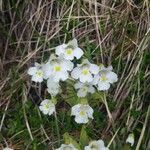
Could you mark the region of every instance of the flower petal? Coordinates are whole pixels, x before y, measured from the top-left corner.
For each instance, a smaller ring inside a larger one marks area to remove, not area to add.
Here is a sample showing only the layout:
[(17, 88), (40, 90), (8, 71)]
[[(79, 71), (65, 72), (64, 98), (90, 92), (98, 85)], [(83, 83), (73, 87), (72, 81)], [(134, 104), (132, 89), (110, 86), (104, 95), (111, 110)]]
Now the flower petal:
[(34, 75), (37, 71), (37, 68), (35, 67), (31, 67), (29, 68), (27, 73), (30, 75)]
[(78, 82), (74, 84), (75, 89), (79, 89), (82, 88), (82, 87), (84, 84), (80, 82)]
[(36, 75), (33, 75), (31, 79), (32, 81), (41, 83), (43, 81), (43, 77), (40, 77)]
[(109, 82), (112, 83), (119, 81), (118, 80), (117, 74), (111, 71), (109, 71), (106, 75), (108, 79)]
[(62, 71), (60, 72), (56, 72), (54, 78), (54, 82), (59, 82), (60, 80), (65, 81), (68, 77), (69, 76), (67, 72), (68, 71)]
[(98, 86), (98, 90), (102, 91), (107, 90), (110, 88), (110, 83), (107, 82), (99, 81)]
[(94, 85), (98, 84), (100, 77), (99, 73), (98, 75), (95, 75), (93, 81), (90, 83)]
[(64, 44), (57, 46), (55, 49), (55, 51), (56, 55), (61, 56), (59, 55), (63, 54), (67, 45), (65, 44)]
[(50, 62), (48, 62), (42, 66), (42, 70), (44, 75), (43, 76), (44, 80), (45, 79), (49, 78), (52, 74), (52, 64), (51, 66)]
[(78, 59), (80, 59), (83, 54), (84, 54), (83, 50), (79, 48), (75, 48), (73, 52), (74, 56)]
[(90, 93), (94, 93), (95, 91), (95, 89), (91, 84), (88, 88), (88, 92)]
[(99, 67), (98, 66), (94, 64), (90, 64), (90, 69), (89, 69), (92, 74), (98, 74), (99, 70)]
[(92, 75), (89, 73), (90, 74), (86, 75), (81, 74), (79, 78), (80, 82), (84, 82), (83, 83), (87, 82), (91, 82), (93, 79)]
[(76, 67), (76, 69), (75, 67), (71, 73), (71, 77), (75, 79), (78, 79), (81, 73), (81, 69), (78, 67)]
[(88, 123), (89, 120), (86, 114), (84, 117), (81, 117), (78, 115), (79, 116), (75, 116), (75, 121), (80, 124), (81, 124), (84, 123), (82, 124)]
[(87, 90), (89, 89), (85, 90), (83, 90), (82, 88), (78, 90), (77, 95), (79, 97), (85, 97), (87, 94)]
[(72, 70), (74, 65), (71, 61), (67, 60), (63, 60), (65, 61), (62, 61), (61, 65), (64, 71), (67, 71), (65, 70), (70, 71)]
[(64, 58), (67, 60), (73, 60), (74, 58), (73, 52), (72, 54), (68, 54), (64, 53)]
[(71, 109), (71, 115), (76, 115), (79, 111), (79, 107), (80, 109), (81, 104), (76, 104), (78, 105), (74, 105)]
[(77, 39), (74, 38), (73, 40), (69, 41), (67, 45), (73, 47), (73, 48), (77, 48), (78, 46)]

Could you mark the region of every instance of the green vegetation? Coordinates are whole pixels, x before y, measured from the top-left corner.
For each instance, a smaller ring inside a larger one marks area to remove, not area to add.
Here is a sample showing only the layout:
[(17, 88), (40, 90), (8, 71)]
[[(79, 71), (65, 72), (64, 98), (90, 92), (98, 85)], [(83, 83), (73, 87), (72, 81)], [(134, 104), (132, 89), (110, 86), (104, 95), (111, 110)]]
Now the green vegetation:
[[(7, 146), (11, 147), (15, 150), (49, 150), (57, 148), (66, 140), (70, 140), (81, 145), (93, 139), (97, 140), (102, 139), (109, 145), (110, 150), (150, 150), (150, 92), (150, 71), (150, 56), (149, 52), (150, 46), (150, 2), (147, 0), (106, 0), (102, 1), (94, 0), (44, 0), (1, 0), (0, 3), (0, 150)], [(105, 105), (103, 103), (103, 97), (102, 93), (97, 93), (93, 95), (94, 99), (89, 102), (94, 106), (94, 120), (83, 126), (76, 123), (68, 111), (73, 104), (77, 96), (71, 82), (68, 82), (63, 85), (65, 91), (62, 95), (58, 95), (57, 112), (57, 121), (54, 115), (50, 116), (43, 115), (38, 108), (41, 101), (50, 96), (46, 91), (46, 87), (45, 83), (39, 84), (32, 82), (27, 74), (27, 69), (36, 61), (38, 62), (47, 60), (55, 47), (64, 42), (67, 42), (74, 37), (78, 39), (79, 45), (84, 51), (84, 57), (97, 64), (103, 63), (107, 66), (111, 64), (118, 75), (119, 81), (112, 86), (106, 96), (108, 106), (113, 118), (112, 123), (109, 119)], [(135, 136), (135, 143), (133, 148), (126, 144), (126, 140), (128, 135), (133, 132)], [(62, 96), (66, 101), (62, 101)]]

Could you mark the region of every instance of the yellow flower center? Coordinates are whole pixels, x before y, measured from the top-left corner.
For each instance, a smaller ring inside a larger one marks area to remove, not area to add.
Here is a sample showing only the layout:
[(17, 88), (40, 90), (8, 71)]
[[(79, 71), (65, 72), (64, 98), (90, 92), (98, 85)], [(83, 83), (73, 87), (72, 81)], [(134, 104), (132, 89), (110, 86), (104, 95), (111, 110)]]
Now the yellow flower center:
[(80, 111), (79, 115), (80, 113), (80, 116), (85, 116), (85, 112), (84, 111)]
[(103, 74), (101, 77), (102, 82), (103, 81), (107, 81), (106, 75)]
[(88, 75), (89, 74), (89, 70), (85, 69), (81, 72), (85, 75)]
[(45, 106), (45, 109), (48, 109), (49, 107), (49, 105), (47, 103)]
[(42, 77), (43, 76), (43, 72), (42, 71), (38, 71), (36, 72), (37, 76)]
[(69, 56), (70, 55), (73, 53), (73, 50), (71, 49), (67, 49), (66, 52)]
[(56, 72), (61, 71), (61, 66), (55, 66), (55, 70)]

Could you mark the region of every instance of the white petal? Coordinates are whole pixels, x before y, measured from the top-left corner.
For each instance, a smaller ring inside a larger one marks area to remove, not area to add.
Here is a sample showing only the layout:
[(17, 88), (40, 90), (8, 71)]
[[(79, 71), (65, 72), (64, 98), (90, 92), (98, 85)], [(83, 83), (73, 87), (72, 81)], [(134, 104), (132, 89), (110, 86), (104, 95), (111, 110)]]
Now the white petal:
[(41, 83), (43, 81), (43, 77), (40, 77), (36, 75), (33, 75), (31, 79), (32, 81)]
[(79, 111), (79, 107), (80, 109), (81, 104), (76, 104), (78, 105), (74, 105), (71, 109), (71, 115), (76, 115)]
[(61, 147), (57, 149), (54, 150), (77, 150), (74, 146), (73, 144), (66, 144), (68, 145), (64, 144), (61, 144)]
[(97, 143), (100, 147), (105, 147), (104, 144), (103, 140), (98, 140)]
[(98, 90), (102, 91), (107, 90), (110, 88), (110, 83), (107, 82), (99, 81), (98, 86)]
[(107, 69), (108, 70), (110, 71), (114, 69), (113, 68), (112, 66), (108, 66)]
[(112, 83), (117, 82), (118, 79), (117, 74), (111, 71), (105, 75), (107, 76), (109, 82)]
[(69, 41), (67, 45), (70, 46), (72, 46), (74, 48), (78, 47), (77, 39), (74, 38), (73, 40)]
[(52, 115), (55, 111), (55, 104), (53, 107), (52, 105), (49, 109), (49, 113), (47, 114)]
[(53, 78), (49, 78), (47, 81), (47, 87), (48, 87), (47, 91), (54, 96), (58, 94), (60, 91), (60, 86), (58, 82), (54, 82), (54, 78), (52, 77)]
[(92, 108), (88, 105), (86, 106), (87, 108), (87, 114), (89, 118), (93, 119), (93, 112), (94, 112)]
[(75, 67), (71, 73), (72, 78), (77, 79), (78, 79), (81, 73), (81, 69), (78, 67), (76, 67), (76, 69)]
[(37, 68), (35, 67), (31, 67), (29, 68), (27, 73), (30, 75), (34, 75), (37, 71)]
[(61, 76), (61, 80), (64, 81), (67, 79), (68, 79), (69, 75), (67, 72), (68, 71), (63, 71), (65, 72), (62, 72)]
[(90, 72), (93, 74), (98, 74), (99, 70), (99, 67), (98, 66), (94, 64), (90, 64)]
[(42, 70), (44, 75), (43, 76), (44, 80), (45, 79), (49, 78), (52, 74), (52, 64), (49, 63), (51, 62), (48, 62), (42, 66)]
[(65, 81), (68, 77), (69, 76), (67, 72), (66, 71), (62, 71), (60, 72), (56, 72), (54, 76), (54, 82), (59, 82), (60, 80)]
[(74, 65), (71, 61), (67, 60), (65, 60), (61, 62), (61, 65), (64, 71), (67, 71), (65, 70), (70, 71), (72, 70)]
[(83, 54), (84, 54), (83, 50), (79, 48), (75, 48), (73, 52), (74, 56), (78, 59), (80, 59)]
[(73, 52), (72, 54), (66, 54), (65, 52), (64, 57), (66, 60), (73, 60), (74, 58)]
[(61, 56), (59, 55), (63, 54), (67, 45), (65, 44), (64, 44), (57, 46), (55, 49), (55, 51), (56, 55)]
[(77, 96), (80, 97), (85, 97), (87, 94), (87, 90), (83, 90), (82, 88), (77, 91)]
[(51, 95), (55, 96), (59, 93), (59, 89), (57, 88), (48, 88), (47, 90)]
[(88, 89), (89, 94), (90, 93), (94, 93), (95, 91), (95, 89), (91, 84)]
[(42, 106), (48, 103), (49, 101), (50, 100), (46, 99), (42, 101), (40, 105), (42, 105)]
[(41, 68), (41, 64), (40, 64), (36, 62), (35, 63), (35, 67), (39, 68), (40, 66)]
[(95, 74), (93, 81), (90, 83), (94, 85), (98, 84), (100, 76), (98, 75), (100, 74), (96, 75)]
[(80, 117), (79, 115), (77, 116), (75, 116), (75, 121), (80, 124), (83, 123), (85, 124), (86, 123), (89, 121), (87, 115), (83, 116), (85, 117)]
[(86, 146), (85, 145), (84, 150), (91, 150), (90, 146)]
[(6, 147), (2, 150), (14, 150), (12, 148)]
[(80, 82), (76, 82), (78, 83), (74, 84), (75, 89), (79, 89), (82, 88), (82, 87), (84, 84)]
[(129, 134), (128, 139), (127, 137), (126, 143), (130, 143), (132, 147), (134, 144), (134, 134), (132, 133), (133, 134)]
[(86, 75), (81, 74), (79, 78), (81, 83), (82, 81), (83, 83), (87, 82), (91, 82), (93, 79), (92, 75), (90, 73)]

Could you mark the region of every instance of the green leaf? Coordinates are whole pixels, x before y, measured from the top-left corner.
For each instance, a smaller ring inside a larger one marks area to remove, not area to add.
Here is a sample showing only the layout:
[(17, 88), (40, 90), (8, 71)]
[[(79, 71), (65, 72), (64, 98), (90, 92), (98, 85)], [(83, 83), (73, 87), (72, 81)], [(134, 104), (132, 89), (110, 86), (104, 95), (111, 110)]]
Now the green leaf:
[(90, 141), (86, 131), (86, 129), (84, 125), (81, 130), (80, 137), (80, 144), (83, 149), (86, 145), (88, 145), (89, 141)]
[(66, 96), (68, 96), (63, 99), (71, 106), (73, 106), (79, 103), (79, 99), (73, 86), (73, 83), (68, 83), (70, 82), (67, 83)]
[(74, 140), (72, 136), (71, 136), (66, 132), (63, 136), (65, 143), (66, 144), (70, 144), (70, 143), (74, 145), (78, 150), (81, 150), (80, 145), (76, 142), (78, 141)]
[(123, 148), (123, 150), (131, 150), (130, 145), (129, 144), (125, 144)]

